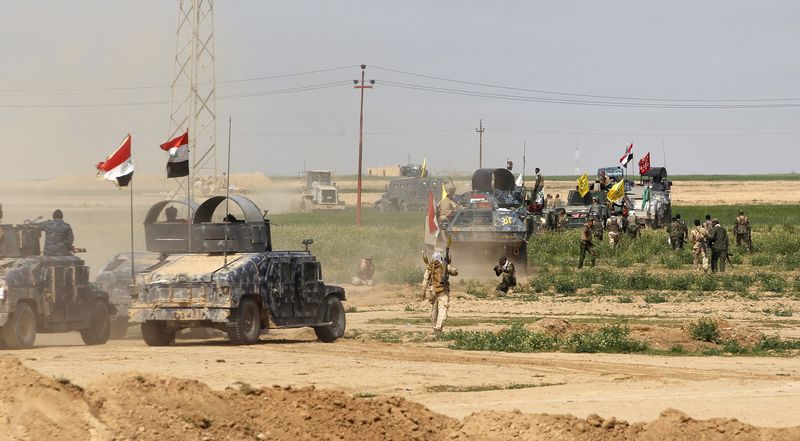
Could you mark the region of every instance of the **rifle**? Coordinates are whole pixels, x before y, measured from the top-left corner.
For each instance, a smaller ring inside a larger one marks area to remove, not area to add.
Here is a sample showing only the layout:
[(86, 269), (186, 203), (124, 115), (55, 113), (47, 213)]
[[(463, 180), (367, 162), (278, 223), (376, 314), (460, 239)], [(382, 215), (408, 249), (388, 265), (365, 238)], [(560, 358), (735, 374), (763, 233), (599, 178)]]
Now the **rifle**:
[(732, 263), (731, 258), (732, 254), (730, 254), (726, 252), (726, 261), (730, 266), (732, 270), (734, 268), (734, 264)]
[(447, 243), (445, 251), (444, 263), (443, 265), (444, 269), (443, 278), (443, 283), (446, 288), (449, 288), (449, 273), (448, 269), (450, 262), (450, 250), (452, 238), (448, 232), (447, 234)]
[[(431, 284), (432, 274), (428, 273), (428, 278), (424, 282), (422, 293), (422, 297), (424, 301), (427, 297), (427, 292)], [(423, 249), (422, 254), (423, 261), (426, 267), (426, 272), (430, 269), (428, 256)]]

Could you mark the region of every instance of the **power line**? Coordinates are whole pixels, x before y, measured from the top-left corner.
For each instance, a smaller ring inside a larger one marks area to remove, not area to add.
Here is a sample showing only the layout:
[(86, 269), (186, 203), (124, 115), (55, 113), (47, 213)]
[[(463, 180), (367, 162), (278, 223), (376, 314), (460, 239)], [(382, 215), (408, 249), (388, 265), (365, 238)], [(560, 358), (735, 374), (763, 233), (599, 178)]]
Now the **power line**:
[(540, 102), (558, 104), (604, 107), (650, 108), (663, 109), (752, 109), (800, 107), (800, 102), (787, 103), (759, 104), (673, 104), (644, 103), (613, 101), (601, 101), (566, 99), (540, 97), (528, 95), (515, 95), (485, 92), (474, 90), (448, 88), (418, 84), (393, 82), (381, 79), (381, 83), (390, 87), (447, 94), (517, 101)]
[[(171, 85), (144, 85), (140, 86), (127, 86), (109, 87), (87, 88), (1, 88), (0, 92), (77, 92), (100, 91), (131, 90), (162, 89), (171, 88)], [(271, 79), (287, 78), (335, 71), (358, 67), (358, 65), (346, 66), (327, 68), (300, 72), (245, 78), (217, 81), (217, 84), (225, 84), (240, 83)]]
[(766, 98), (760, 99), (682, 99), (660, 98), (632, 97), (608, 95), (585, 94), (547, 90), (514, 87), (485, 83), (469, 81), (430, 75), (416, 73), (390, 68), (376, 66), (372, 66), (373, 68), (390, 72), (411, 76), (455, 83), (501, 89), (556, 95), (589, 98), (640, 101), (675, 102), (768, 102), (795, 101), (800, 99), (800, 97)]

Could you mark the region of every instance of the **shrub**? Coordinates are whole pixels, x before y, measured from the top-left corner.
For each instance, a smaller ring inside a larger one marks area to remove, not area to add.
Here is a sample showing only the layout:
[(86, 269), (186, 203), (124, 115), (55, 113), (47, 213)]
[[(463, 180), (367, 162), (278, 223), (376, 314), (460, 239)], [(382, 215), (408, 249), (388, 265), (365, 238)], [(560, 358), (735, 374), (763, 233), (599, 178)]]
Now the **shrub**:
[(634, 300), (632, 296), (626, 294), (618, 297), (617, 301), (619, 302), (617, 303), (633, 303)]
[(734, 339), (730, 339), (722, 342), (722, 351), (726, 353), (735, 354), (745, 354), (749, 352), (749, 348), (742, 346), (739, 341)]
[(752, 266), (760, 266), (758, 267), (768, 266), (773, 263), (774, 257), (769, 255), (759, 254), (751, 257), (750, 261)]
[(665, 278), (663, 288), (670, 290), (677, 291), (685, 291), (690, 289), (692, 285), (694, 280), (694, 276), (690, 274), (680, 274), (676, 275), (670, 275)]
[(454, 349), (471, 350), (515, 352), (534, 352), (552, 350), (558, 348), (558, 340), (544, 333), (525, 330), (523, 323), (516, 323), (496, 333), (488, 331), (468, 331), (458, 330), (442, 334), (440, 338), (444, 340), (454, 340), (450, 347)]
[(699, 276), (694, 279), (693, 287), (698, 290), (705, 292), (714, 291), (717, 285), (717, 281), (713, 274), (705, 274)]
[(567, 348), (571, 351), (581, 353), (611, 352), (616, 353), (642, 352), (647, 350), (648, 346), (646, 342), (633, 339), (629, 336), (629, 330), (627, 326), (618, 324), (604, 326), (598, 330), (573, 334), (566, 343)]
[(668, 301), (667, 297), (663, 294), (658, 292), (651, 292), (647, 294), (646, 294), (644, 298), (645, 302), (648, 303), (664, 303), (668, 302)]
[(800, 340), (782, 340), (778, 335), (770, 336), (762, 335), (761, 339), (756, 344), (752, 349), (759, 351), (777, 351), (800, 350)]
[(689, 325), (689, 329), (691, 336), (696, 340), (715, 343), (719, 341), (720, 335), (719, 325), (715, 319), (708, 317), (702, 317), (695, 322)]
[(772, 273), (758, 273), (757, 276), (764, 290), (778, 293), (783, 292), (788, 284), (787, 280), (783, 277)]

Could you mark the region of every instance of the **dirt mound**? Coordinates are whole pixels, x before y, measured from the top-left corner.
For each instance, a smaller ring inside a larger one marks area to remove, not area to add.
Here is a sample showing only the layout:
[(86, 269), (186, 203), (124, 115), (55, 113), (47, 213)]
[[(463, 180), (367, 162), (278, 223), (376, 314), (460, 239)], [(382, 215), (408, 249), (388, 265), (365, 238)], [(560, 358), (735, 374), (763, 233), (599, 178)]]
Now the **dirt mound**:
[(591, 415), (585, 419), (578, 418), (568, 415), (530, 414), (526, 415), (519, 412), (482, 412), (466, 417), (457, 433), (451, 435), (450, 439), (466, 441), (468, 440), (495, 441), (514, 439), (523, 439), (533, 441), (557, 440), (572, 441), (658, 441), (665, 440), (686, 441), (703, 440), (710, 441), (739, 440), (743, 441), (756, 440), (794, 440), (800, 438), (800, 428), (782, 429), (769, 429), (759, 428), (731, 419), (694, 420), (681, 412), (673, 409), (668, 409), (661, 413), (659, 418), (649, 423), (630, 423), (612, 418), (604, 419), (596, 415)]
[(728, 419), (695, 420), (678, 411), (668, 410), (653, 422), (632, 424), (612, 418), (604, 419), (595, 415), (582, 419), (568, 415), (524, 414), (517, 412), (478, 412), (461, 421), (438, 414), (419, 404), (397, 397), (362, 399), (341, 392), (302, 388), (278, 387), (255, 389), (241, 383), (222, 391), (215, 391), (199, 381), (133, 373), (112, 374), (84, 390), (64, 380), (57, 381), (27, 368), (13, 357), (0, 357), (0, 416), (0, 431), (4, 439), (35, 440), (43, 439), (144, 440), (184, 439), (211, 440), (437, 440), (486, 441), (515, 439), (538, 440), (696, 440), (787, 440), (800, 438), (800, 427), (785, 429), (765, 429)]
[(18, 359), (11, 357), (0, 357), (0, 432), (2, 439), (25, 440), (66, 439), (87, 439), (91, 437), (110, 438), (100, 422), (95, 418), (83, 397), (83, 391), (64, 380), (56, 381), (24, 366)]

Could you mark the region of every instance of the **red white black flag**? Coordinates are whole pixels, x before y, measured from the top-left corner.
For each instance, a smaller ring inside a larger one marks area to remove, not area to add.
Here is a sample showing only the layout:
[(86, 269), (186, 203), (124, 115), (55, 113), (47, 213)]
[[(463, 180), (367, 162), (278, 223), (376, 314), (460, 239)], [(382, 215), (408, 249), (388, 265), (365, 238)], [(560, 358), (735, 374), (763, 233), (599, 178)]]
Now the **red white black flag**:
[(432, 190), (429, 190), (428, 210), (427, 217), (427, 223), (428, 233), (432, 235), (437, 236), (439, 232), (439, 227), (436, 214), (436, 209), (433, 195)]
[(131, 157), (131, 135), (128, 134), (118, 149), (103, 162), (99, 162), (96, 166), (98, 176), (113, 182), (122, 187), (127, 186), (131, 181), (134, 170), (134, 164)]
[(625, 154), (621, 157), (619, 161), (623, 167), (626, 167), (629, 162), (633, 159), (632, 148), (633, 150), (633, 142), (626, 147), (626, 149)]
[(169, 157), (167, 165), (167, 178), (174, 178), (189, 176), (189, 170), (188, 129), (185, 133), (165, 143), (160, 145), (161, 149), (169, 153)]
[(639, 171), (640, 175), (643, 175), (649, 171), (651, 167), (650, 164), (650, 154), (649, 152), (644, 156), (642, 157), (638, 163), (639, 167)]

